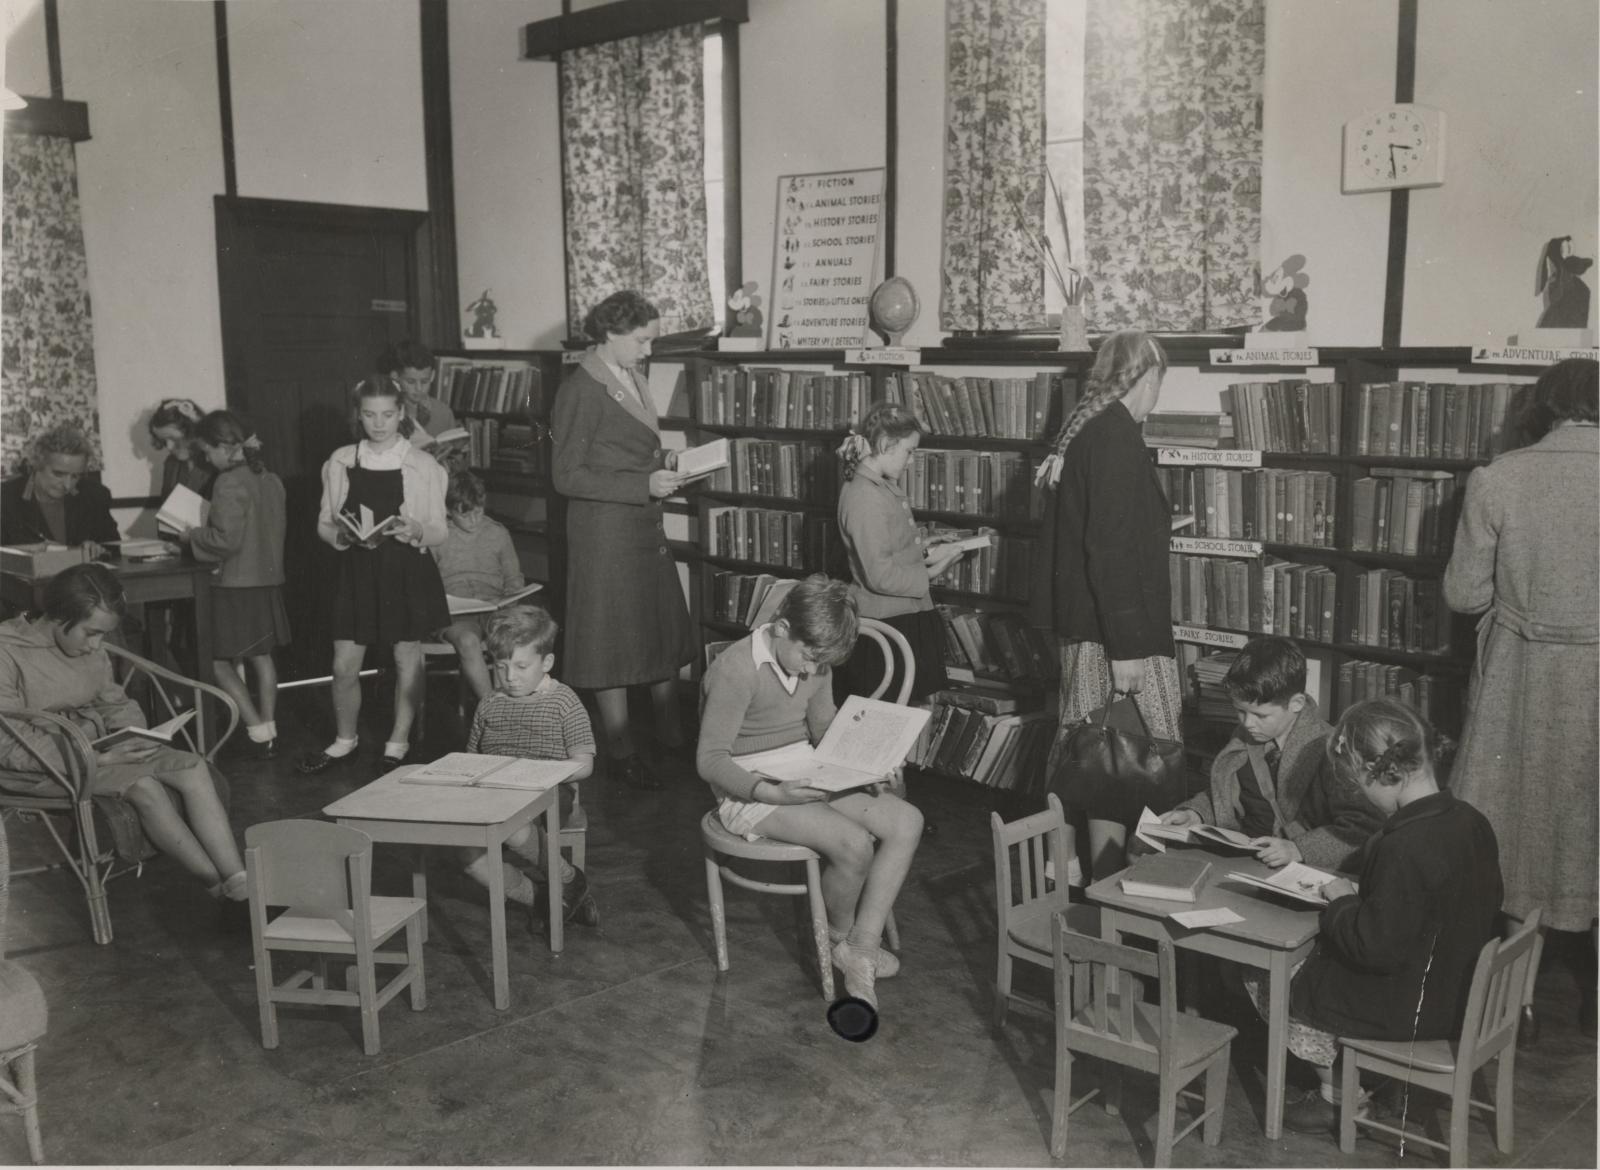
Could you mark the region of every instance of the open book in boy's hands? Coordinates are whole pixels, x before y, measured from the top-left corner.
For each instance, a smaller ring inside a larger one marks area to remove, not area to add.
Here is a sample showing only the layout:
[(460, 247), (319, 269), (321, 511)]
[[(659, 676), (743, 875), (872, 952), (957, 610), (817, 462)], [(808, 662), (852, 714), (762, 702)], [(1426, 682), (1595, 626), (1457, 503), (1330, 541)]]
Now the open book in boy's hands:
[(1159, 816), (1147, 807), (1142, 812), (1136, 827), (1136, 837), (1157, 851), (1165, 851), (1165, 842), (1223, 848), (1253, 854), (1257, 847), (1256, 840), (1243, 833), (1218, 826), (1205, 824), (1179, 826), (1162, 824)]
[(450, 616), (458, 616), (493, 612), (498, 609), (511, 605), (541, 590), (542, 584), (532, 583), (514, 592), (494, 600), (483, 600), (463, 597), (447, 593), (446, 598)]
[(583, 766), (578, 760), (536, 760), (499, 755), (452, 752), (429, 764), (411, 767), (399, 778), (401, 783), (462, 787), (501, 788), (542, 792), (568, 778)]
[(931, 715), (929, 711), (851, 695), (839, 710), (820, 743), (814, 749), (804, 741), (767, 751), (736, 757), (734, 761), (752, 773), (779, 782), (800, 784), (832, 792), (842, 792), (880, 782), (903, 763)]
[(1230, 878), (1320, 907), (1328, 904), (1328, 899), (1322, 891), (1324, 886), (1335, 879), (1336, 875), (1296, 862), (1290, 862), (1265, 879), (1242, 873), (1230, 873)]
[(381, 521), (375, 521), (370, 506), (360, 504), (358, 517), (345, 512), (338, 513), (338, 518), (346, 527), (358, 542), (364, 543), (384, 534), (389, 530), (403, 522), (399, 514), (393, 514)]
[(124, 727), (92, 741), (90, 745), (100, 752), (131, 742), (145, 742), (153, 744), (170, 744), (178, 731), (194, 717), (195, 711), (190, 709), (152, 728), (134, 727)]

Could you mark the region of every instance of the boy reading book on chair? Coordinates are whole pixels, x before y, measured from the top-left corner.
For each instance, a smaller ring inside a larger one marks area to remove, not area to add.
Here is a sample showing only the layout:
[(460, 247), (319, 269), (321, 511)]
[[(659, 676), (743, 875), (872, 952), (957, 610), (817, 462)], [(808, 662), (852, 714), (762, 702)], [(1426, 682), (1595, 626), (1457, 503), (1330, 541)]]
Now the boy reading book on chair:
[(702, 712), (697, 759), (698, 771), (720, 798), (720, 821), (731, 833), (807, 846), (822, 856), (821, 887), (829, 921), (833, 964), (842, 972), (847, 993), (876, 1007), (875, 977), (895, 974), (900, 964), (894, 955), (880, 947), (884, 927), (921, 838), (922, 813), (881, 784), (834, 793), (799, 782), (781, 782), (753, 774), (737, 758), (804, 740), (820, 742), (836, 715), (830, 669), (848, 657), (860, 629), (856, 606), (847, 584), (816, 574), (797, 584), (781, 601), (775, 619), (729, 647), (711, 664), (702, 681)]
[(1252, 638), (1241, 650), (1223, 680), (1240, 724), (1212, 763), (1209, 787), (1159, 818), (1164, 825), (1183, 827), (1209, 823), (1250, 836), (1257, 858), (1276, 868), (1298, 861), (1327, 870), (1339, 870), (1378, 828), (1378, 816), (1353, 784), (1339, 781), (1324, 754), (1331, 728), (1320, 715), (1316, 701), (1305, 692), (1307, 668), (1303, 651), (1288, 637), (1268, 636)]
[[(588, 716), (575, 692), (550, 675), (558, 626), (544, 609), (522, 604), (495, 614), (488, 622), (487, 641), (497, 684), (476, 710), (466, 749), (470, 752), (536, 759), (579, 761), (582, 766), (559, 786), (559, 810), (563, 821), (572, 813), (577, 783), (592, 774), (596, 746)], [(598, 910), (588, 892), (585, 873), (561, 858), (564, 919), (598, 926)], [(505, 861), (504, 886), (507, 899), (537, 910), (546, 902), (537, 896), (532, 879)], [(538, 863), (541, 848), (558, 847), (544, 838), (543, 826), (530, 824), (506, 840), (506, 844), (525, 859)], [(487, 887), (487, 857), (483, 850), (467, 849), (465, 873)]]
[[(508, 530), (483, 512), (487, 493), (479, 477), (465, 470), (451, 473), (446, 494), (447, 534), (444, 543), (433, 549), (447, 597), (495, 601), (524, 587), (524, 577)], [(485, 617), (476, 614), (454, 615), (452, 622), (440, 632), (440, 638), (456, 649), (462, 672), (480, 703), (493, 688), (483, 657)]]

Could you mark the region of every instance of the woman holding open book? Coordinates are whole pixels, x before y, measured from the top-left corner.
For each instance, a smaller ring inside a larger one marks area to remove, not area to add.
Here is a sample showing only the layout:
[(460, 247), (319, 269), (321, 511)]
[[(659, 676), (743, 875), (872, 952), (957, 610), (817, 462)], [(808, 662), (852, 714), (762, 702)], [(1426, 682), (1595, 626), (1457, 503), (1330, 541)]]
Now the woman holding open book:
[[(139, 736), (101, 747), (95, 742), (121, 729), (146, 726), (144, 712), (118, 686), (102, 641), (117, 629), (128, 608), (122, 585), (112, 571), (98, 564), (82, 564), (65, 569), (46, 585), (42, 613), (0, 623), (0, 710), (32, 709), (64, 717), (90, 740), (96, 765), (89, 792), (97, 798), (124, 801), (133, 806), (150, 841), (201, 880), (226, 907), (226, 925), (237, 927), (247, 923), (245, 869), (214, 779), (203, 758)], [(13, 733), (0, 736), (0, 767), (38, 777), (23, 790), (58, 796), (59, 789), (40, 761), (65, 769), (61, 746), (47, 733), (13, 721)]]

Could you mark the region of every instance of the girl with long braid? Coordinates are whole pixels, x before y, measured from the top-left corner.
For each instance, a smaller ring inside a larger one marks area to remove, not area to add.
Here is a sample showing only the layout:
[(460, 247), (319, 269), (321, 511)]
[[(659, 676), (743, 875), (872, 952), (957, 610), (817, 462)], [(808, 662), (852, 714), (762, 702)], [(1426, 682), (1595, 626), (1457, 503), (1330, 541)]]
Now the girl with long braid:
[[(1167, 363), (1160, 344), (1146, 332), (1126, 331), (1110, 335), (1101, 345), (1084, 394), (1067, 417), (1036, 477), (1041, 487), (1048, 488), (1030, 614), (1034, 624), (1057, 632), (1061, 658), (1059, 747), (1064, 732), (1119, 695), (1132, 695), (1153, 737), (1179, 740), (1181, 693), (1171, 629), (1168, 559), (1170, 516), (1168, 503), (1144, 444), (1140, 424), (1157, 404)], [(1139, 810), (1122, 806), (1086, 808), (1093, 873), (1103, 877), (1123, 867), (1127, 823)], [(1047, 775), (1055, 775), (1057, 753), (1053, 750)]]

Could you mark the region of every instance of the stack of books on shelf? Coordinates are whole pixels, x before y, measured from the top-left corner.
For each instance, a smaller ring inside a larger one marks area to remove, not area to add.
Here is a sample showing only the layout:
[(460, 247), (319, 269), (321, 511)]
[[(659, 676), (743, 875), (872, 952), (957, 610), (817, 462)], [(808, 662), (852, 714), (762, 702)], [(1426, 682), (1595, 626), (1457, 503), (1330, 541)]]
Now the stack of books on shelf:
[(872, 379), (866, 371), (837, 373), (704, 363), (696, 365), (696, 420), (707, 425), (819, 430), (843, 430), (859, 419), (874, 401)]
[(941, 690), (930, 697), (932, 716), (908, 758), (908, 763), (938, 774), (969, 780), (998, 790), (1032, 790), (1039, 783), (1056, 729), (1056, 718), (1046, 711), (1020, 711), (1021, 700), (1006, 692), (980, 688)]
[(1193, 515), (1196, 524), (1181, 535), (1252, 540), (1316, 547), (1335, 548), (1336, 476), (1333, 472), (1275, 469), (1241, 470), (1207, 467), (1164, 466), (1156, 468), (1174, 515)]
[(1355, 480), (1352, 487), (1351, 550), (1431, 556), (1445, 554), (1452, 545), (1456, 519), (1455, 509), (1460, 488), (1456, 476), (1447, 471), (1411, 470), (1372, 467), (1370, 475)]
[(836, 524), (830, 519), (795, 511), (736, 506), (710, 507), (706, 514), (707, 551), (710, 555), (784, 567), (800, 571), (822, 571), (842, 556)]
[(1332, 721), (1350, 705), (1372, 698), (1392, 696), (1411, 706), (1449, 734), (1456, 734), (1461, 706), (1459, 699), (1460, 687), (1454, 680), (1439, 678), (1402, 666), (1352, 659), (1341, 664), (1338, 671), (1338, 709), (1325, 715)]
[(1443, 653), (1450, 650), (1452, 615), (1442, 597), (1438, 578), (1413, 578), (1392, 569), (1371, 569), (1354, 577), (1355, 592), (1351, 638), (1353, 643), (1415, 653)]
[(962, 606), (942, 604), (935, 607), (945, 625), (945, 667), (953, 680), (969, 682), (983, 680), (1038, 688), (1046, 686), (1059, 674), (1059, 662), (1055, 647), (1043, 632), (1027, 624), (1019, 614), (1012, 612), (984, 611)]
[(711, 575), (709, 608), (714, 619), (753, 628), (771, 621), (778, 605), (796, 583), (796, 578), (782, 578), (767, 574), (750, 574), (719, 570)]
[(1441, 459), (1487, 459), (1514, 446), (1513, 428), (1507, 425), (1511, 405), (1521, 387), (1512, 383), (1450, 383), (1388, 382), (1361, 384), (1357, 398), (1356, 454)]
[(729, 443), (729, 465), (712, 473), (706, 483), (711, 490), (761, 495), (830, 506), (836, 501), (839, 476), (836, 455), (823, 444), (735, 437)]
[(1232, 421), (1235, 441), (1240, 448), (1279, 453), (1331, 454), (1340, 452), (1343, 388), (1340, 383), (1314, 383), (1302, 378), (1268, 382), (1235, 383), (1222, 390), (1222, 405)]
[(1232, 449), (1235, 438), (1233, 419), (1228, 414), (1196, 412), (1173, 412), (1154, 412), (1146, 417), (1142, 426), (1145, 444), (1155, 447), (1185, 447), (1215, 449)]
[(1187, 665), (1186, 676), (1194, 683), (1190, 694), (1194, 708), (1200, 716), (1209, 720), (1233, 721), (1236, 717), (1230, 698), (1221, 683), (1238, 656), (1234, 650), (1198, 654)]
[(528, 362), (513, 360), (479, 360), (457, 357), (440, 356), (436, 358), (435, 394), (455, 411), (513, 414), (543, 415), (546, 411), (540, 370)]
[(975, 529), (958, 528), (935, 523), (917, 525), (925, 540), (938, 536), (959, 539), (987, 535), (990, 543), (963, 556), (933, 582), (933, 587), (980, 595), (1022, 600), (1027, 597), (1031, 582), (1032, 562), (1036, 542), (1032, 539), (1004, 536), (993, 528), (979, 526)]
[(1022, 453), (920, 449), (914, 451), (903, 480), (910, 504), (916, 509), (1017, 520), (1037, 519), (1043, 501), (1033, 484), (1034, 463)]
[(909, 409), (927, 433), (944, 436), (983, 437), (1032, 441), (1044, 441), (1076, 400), (1077, 380), (1069, 374), (1043, 371), (1028, 377), (952, 377), (925, 371), (897, 371), (886, 380), (890, 398)]
[(1271, 557), (1244, 560), (1201, 556), (1174, 555), (1168, 558), (1174, 622), (1251, 633), (1268, 633), (1333, 643), (1338, 596), (1337, 574), (1327, 566), (1293, 563)]

